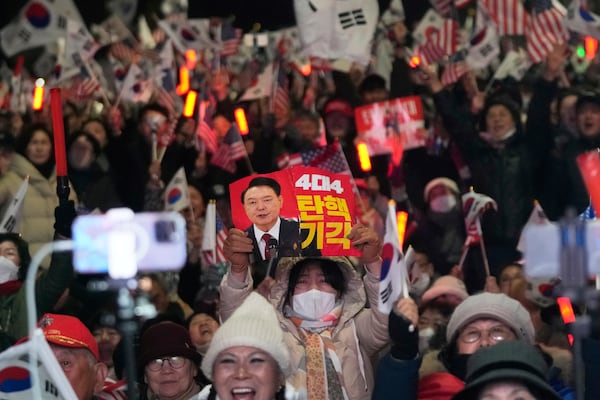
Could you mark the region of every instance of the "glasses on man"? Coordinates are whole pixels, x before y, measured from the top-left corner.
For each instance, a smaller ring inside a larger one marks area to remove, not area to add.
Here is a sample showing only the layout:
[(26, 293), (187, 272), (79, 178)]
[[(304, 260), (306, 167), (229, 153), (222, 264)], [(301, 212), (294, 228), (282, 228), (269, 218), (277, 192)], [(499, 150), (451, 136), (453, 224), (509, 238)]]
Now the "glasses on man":
[(476, 329), (467, 329), (461, 333), (459, 337), (462, 342), (467, 343), (474, 343), (480, 341), (483, 335), (483, 332), (486, 332), (487, 339), (497, 342), (513, 338), (514, 336), (513, 332), (509, 329), (501, 326), (496, 326), (487, 331), (483, 331)]
[(185, 358), (180, 356), (174, 356), (168, 357), (158, 358), (150, 361), (147, 365), (148, 369), (152, 371), (157, 371), (161, 370), (165, 362), (168, 361), (169, 365), (174, 369), (179, 369), (183, 367), (185, 363)]

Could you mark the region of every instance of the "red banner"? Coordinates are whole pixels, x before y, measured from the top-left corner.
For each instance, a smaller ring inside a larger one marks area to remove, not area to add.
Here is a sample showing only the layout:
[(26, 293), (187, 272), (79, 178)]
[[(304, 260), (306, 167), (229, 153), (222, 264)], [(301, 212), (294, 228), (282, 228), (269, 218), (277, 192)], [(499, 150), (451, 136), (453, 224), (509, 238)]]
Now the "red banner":
[(358, 135), (368, 146), (370, 155), (393, 153), (407, 149), (424, 146), (426, 139), (424, 128), (423, 106), (419, 96), (410, 96), (367, 105), (355, 108), (355, 118)]
[[(350, 177), (311, 167), (298, 166), (268, 174), (249, 176), (230, 184), (230, 197), (234, 227), (247, 231), (250, 238), (255, 234), (258, 243), (258, 232), (271, 232), (279, 219), (279, 256), (347, 256), (360, 254), (346, 237), (356, 219), (355, 200)], [(295, 230), (285, 237), (281, 236), (290, 225)], [(280, 194), (276, 194), (272, 181), (280, 188)], [(292, 239), (293, 243), (289, 243), (290, 237), (298, 239)]]

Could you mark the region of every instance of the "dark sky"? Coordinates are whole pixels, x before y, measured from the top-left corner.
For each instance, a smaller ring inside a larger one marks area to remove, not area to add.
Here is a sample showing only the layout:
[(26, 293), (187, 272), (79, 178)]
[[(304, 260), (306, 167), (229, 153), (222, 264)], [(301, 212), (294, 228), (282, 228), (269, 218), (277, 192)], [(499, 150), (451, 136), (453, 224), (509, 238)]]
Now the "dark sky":
[[(234, 24), (247, 31), (257, 22), (261, 24), (262, 30), (273, 30), (294, 25), (293, 0), (189, 0), (189, 16), (195, 18), (213, 16), (235, 16)], [(74, 0), (87, 24), (100, 22), (108, 17), (105, 5), (107, 1), (81, 0)], [(6, 25), (19, 11), (27, 2), (27, 0), (0, 0), (0, 27)], [(429, 2), (425, 0), (403, 0), (408, 26), (413, 21), (419, 20), (429, 6)], [(138, 0), (138, 14), (144, 14), (148, 16), (159, 15), (159, 10), (162, 0)], [(37, 56), (37, 49), (25, 53), (27, 64)], [(389, 5), (390, 0), (378, 0), (381, 11)], [(16, 60), (9, 60), (9, 65), (13, 64)]]
[[(195, 17), (204, 17), (213, 15), (224, 16), (235, 15), (235, 24), (247, 30), (251, 28), (254, 23), (259, 22), (267, 30), (294, 25), (293, 0), (189, 0), (190, 16)], [(99, 22), (106, 18), (105, 1), (81, 0), (74, 0), (86, 22)], [(0, 0), (0, 26), (4, 26), (26, 4), (27, 0)], [(428, 2), (424, 0), (404, 0), (408, 19), (419, 17), (428, 6)], [(156, 14), (161, 0), (138, 0), (138, 13)], [(378, 0), (381, 8), (385, 7), (389, 4), (390, 0)]]

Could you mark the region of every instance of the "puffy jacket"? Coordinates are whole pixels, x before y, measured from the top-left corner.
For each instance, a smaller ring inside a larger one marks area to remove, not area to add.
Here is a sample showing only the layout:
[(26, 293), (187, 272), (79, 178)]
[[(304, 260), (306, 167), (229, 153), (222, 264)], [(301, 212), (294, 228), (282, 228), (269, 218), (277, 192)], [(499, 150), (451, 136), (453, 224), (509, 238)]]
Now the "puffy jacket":
[[(377, 310), (379, 278), (368, 272), (362, 279), (346, 257), (332, 257), (341, 267), (347, 279), (347, 290), (343, 297), (343, 310), (340, 320), (334, 330), (332, 337), (341, 366), (345, 390), (351, 400), (371, 399), (374, 383), (372, 359), (388, 342), (388, 315), (381, 313)], [(301, 332), (291, 321), (282, 314), (288, 286), (289, 275), (292, 267), (303, 258), (283, 258), (277, 266), (276, 283), (272, 289), (269, 298), (278, 313), (280, 324), (286, 335), (286, 342), (290, 351), (293, 374), (288, 381), (298, 390), (303, 390), (306, 386), (305, 350)], [(251, 291), (253, 286), (250, 273), (244, 283), (236, 282), (227, 273), (221, 284), (221, 317), (227, 319)], [(368, 299), (371, 308), (365, 308)]]
[[(15, 231), (20, 233), (29, 244), (30, 251), (33, 256), (41, 246), (53, 240), (54, 232), (54, 211), (58, 204), (58, 198), (56, 194), (56, 175), (54, 171), (49, 178), (45, 178), (25, 157), (19, 154), (15, 154), (9, 172), (0, 179), (0, 204), (4, 213), (20, 187), (24, 179), (29, 175), (29, 184), (22, 207), (21, 216), (16, 227)], [(71, 187), (70, 200), (76, 200), (75, 191)], [(41, 265), (47, 267), (50, 261), (48, 256)]]

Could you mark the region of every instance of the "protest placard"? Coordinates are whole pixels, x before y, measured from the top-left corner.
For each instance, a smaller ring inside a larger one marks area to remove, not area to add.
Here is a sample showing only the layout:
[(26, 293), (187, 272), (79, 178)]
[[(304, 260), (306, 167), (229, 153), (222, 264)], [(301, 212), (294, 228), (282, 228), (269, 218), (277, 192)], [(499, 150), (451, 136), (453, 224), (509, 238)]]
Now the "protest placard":
[(246, 231), (258, 249), (263, 234), (268, 233), (277, 240), (278, 252), (279, 257), (302, 256), (319, 256), (360, 255), (346, 237), (356, 219), (354, 194), (350, 176), (332, 173), (328, 171), (312, 167), (297, 166), (265, 175), (255, 175), (243, 178), (230, 185), (230, 197), (232, 208), (232, 217), (235, 227)]

